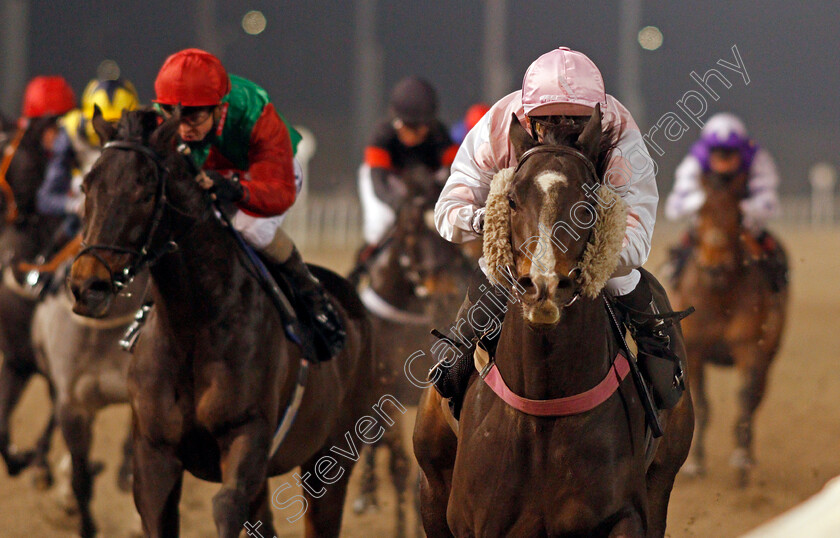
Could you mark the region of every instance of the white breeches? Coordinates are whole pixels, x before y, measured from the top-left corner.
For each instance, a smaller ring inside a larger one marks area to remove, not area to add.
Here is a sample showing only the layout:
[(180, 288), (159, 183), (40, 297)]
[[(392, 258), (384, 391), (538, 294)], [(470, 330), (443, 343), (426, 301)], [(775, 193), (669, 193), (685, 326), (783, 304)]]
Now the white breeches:
[[(280, 228), (285, 218), (285, 214), (269, 217), (255, 217), (238, 210), (233, 218), (233, 222), (234, 228), (240, 232), (247, 242), (258, 250), (262, 250), (271, 243), (275, 236), (277, 229)], [(299, 193), (301, 189), (303, 180), (302, 173), (302, 169), (297, 159), (293, 159), (295, 177), (296, 191)]]
[(376, 197), (373, 187), (369, 165), (362, 165), (359, 170), (358, 177), (358, 186), (363, 216), (363, 236), (366, 243), (371, 244), (378, 243), (395, 221), (395, 214), (389, 206)]

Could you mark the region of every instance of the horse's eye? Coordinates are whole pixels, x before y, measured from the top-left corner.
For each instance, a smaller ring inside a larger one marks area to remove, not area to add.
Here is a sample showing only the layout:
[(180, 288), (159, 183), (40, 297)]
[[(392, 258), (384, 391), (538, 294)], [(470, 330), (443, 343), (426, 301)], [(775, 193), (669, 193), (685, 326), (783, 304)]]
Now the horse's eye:
[(516, 210), (516, 204), (512, 197), (508, 196), (508, 199), (509, 205), (512, 210)]
[(142, 202), (145, 203), (151, 202), (154, 198), (155, 197), (155, 193), (153, 191), (149, 191), (143, 195)]

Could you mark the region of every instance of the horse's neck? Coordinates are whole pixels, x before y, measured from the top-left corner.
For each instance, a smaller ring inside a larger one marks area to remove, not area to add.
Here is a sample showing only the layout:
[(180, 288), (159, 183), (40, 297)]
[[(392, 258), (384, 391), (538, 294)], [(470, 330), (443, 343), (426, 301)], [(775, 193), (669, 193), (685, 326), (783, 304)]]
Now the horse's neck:
[(376, 263), (371, 272), (371, 281), (370, 285), (374, 292), (391, 305), (398, 308), (409, 309), (416, 307), (417, 299), (414, 293), (414, 288), (400, 263), (400, 252), (396, 244), (390, 248), (381, 259), (383, 261)]
[(510, 305), (505, 317), (501, 337), (497, 348), (496, 361), (500, 372), (507, 385), (518, 395), (532, 399), (548, 399), (568, 396), (580, 393), (593, 387), (603, 379), (612, 358), (612, 338), (606, 311), (600, 297), (594, 300), (579, 299), (576, 303), (562, 310), (562, 319), (556, 327), (546, 330), (534, 330), (525, 322), (519, 305)]
[(226, 311), (236, 307), (236, 301), (232, 301), (232, 295), (244, 278), (250, 278), (240, 263), (240, 254), (234, 250), (238, 248), (215, 218), (210, 217), (196, 223), (187, 235), (179, 240), (177, 250), (162, 257), (151, 269), (153, 284), (153, 299), (157, 308), (168, 313), (171, 323), (189, 324), (197, 321), (217, 318), (225, 315)]
[[(745, 231), (743, 223), (743, 216), (738, 204), (738, 200), (734, 198), (722, 198), (717, 200), (708, 200), (699, 213), (698, 229), (711, 231), (711, 234), (701, 233), (699, 238), (700, 246), (718, 250), (725, 248), (730, 251), (737, 262), (742, 260), (741, 238)], [(725, 246), (719, 245), (719, 238), (709, 243), (708, 236), (721, 237), (725, 239)]]

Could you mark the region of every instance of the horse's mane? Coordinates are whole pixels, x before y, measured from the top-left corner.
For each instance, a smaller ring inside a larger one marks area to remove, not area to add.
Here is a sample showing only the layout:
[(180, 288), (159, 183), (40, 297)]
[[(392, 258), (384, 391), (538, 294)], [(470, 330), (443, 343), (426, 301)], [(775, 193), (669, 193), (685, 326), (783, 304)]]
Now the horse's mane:
[[(613, 151), (617, 146), (622, 135), (621, 129), (613, 125), (607, 125), (602, 131), (597, 155), (593, 161), (598, 177), (603, 180), (608, 168)], [(544, 137), (544, 144), (560, 145), (583, 149), (578, 146), (577, 141), (585, 126), (585, 123), (561, 123), (548, 129)]]

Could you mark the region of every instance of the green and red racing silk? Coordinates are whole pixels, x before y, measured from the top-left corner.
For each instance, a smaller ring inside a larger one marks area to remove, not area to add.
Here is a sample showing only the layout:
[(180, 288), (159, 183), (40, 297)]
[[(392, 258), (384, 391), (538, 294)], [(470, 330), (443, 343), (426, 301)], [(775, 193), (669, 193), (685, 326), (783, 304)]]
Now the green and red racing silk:
[(193, 158), (199, 167), (210, 170), (214, 170), (226, 175), (234, 173), (238, 175), (245, 190), (244, 198), (236, 204), (241, 210), (254, 216), (267, 217), (283, 214), (295, 201), (296, 191), (293, 161), (301, 136), (275, 109), (266, 91), (255, 83), (231, 74), (231, 92), (223, 98), (221, 117), (213, 132), (203, 141), (190, 144)]

